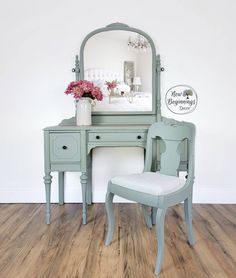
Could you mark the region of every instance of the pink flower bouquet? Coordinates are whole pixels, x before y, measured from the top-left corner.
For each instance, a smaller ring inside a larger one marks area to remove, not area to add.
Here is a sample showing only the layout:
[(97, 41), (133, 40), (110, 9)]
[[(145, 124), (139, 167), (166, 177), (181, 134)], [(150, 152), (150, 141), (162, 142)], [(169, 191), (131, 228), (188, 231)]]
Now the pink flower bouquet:
[(106, 84), (107, 85), (107, 89), (110, 90), (111, 90), (117, 87), (118, 83), (117, 80), (112, 80), (114, 81), (106, 81), (105, 85)]
[(86, 80), (80, 80), (78, 81), (72, 81), (68, 86), (65, 92), (65, 94), (69, 95), (70, 94), (77, 100), (81, 98), (82, 97), (88, 97), (92, 99), (96, 99), (96, 100), (100, 101), (103, 99), (103, 95), (102, 92), (99, 87), (93, 86), (95, 85), (91, 82)]

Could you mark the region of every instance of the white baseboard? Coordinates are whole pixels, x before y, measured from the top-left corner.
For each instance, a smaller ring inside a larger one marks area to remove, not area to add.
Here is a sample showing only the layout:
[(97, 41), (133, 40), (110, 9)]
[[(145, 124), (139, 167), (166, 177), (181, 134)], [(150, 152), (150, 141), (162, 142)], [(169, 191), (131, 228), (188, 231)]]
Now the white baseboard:
[[(195, 203), (203, 203), (236, 204), (236, 188), (227, 186), (218, 187), (210, 186), (206, 187), (194, 186), (193, 201)], [(0, 203), (45, 203), (45, 195), (44, 188), (23, 188), (19, 187), (8, 189), (0, 189)], [(81, 186), (72, 186), (66, 189), (65, 194), (65, 203), (80, 203), (82, 199), (81, 198)], [(101, 191), (93, 196), (93, 202), (98, 203), (103, 203), (105, 199), (105, 192)], [(52, 187), (52, 193), (51, 202), (53, 203), (58, 202), (58, 193), (56, 187)], [(117, 197), (114, 200), (114, 202), (126, 202), (128, 201)]]

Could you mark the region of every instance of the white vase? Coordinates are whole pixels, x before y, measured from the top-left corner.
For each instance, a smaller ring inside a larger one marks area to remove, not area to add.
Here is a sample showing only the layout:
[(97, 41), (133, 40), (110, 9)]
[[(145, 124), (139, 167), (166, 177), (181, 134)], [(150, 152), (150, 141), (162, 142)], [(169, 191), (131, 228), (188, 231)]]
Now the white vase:
[(85, 125), (91, 125), (92, 123), (92, 119), (91, 115), (92, 111), (92, 99), (88, 97), (82, 97), (77, 101), (76, 110), (76, 123), (78, 126)]

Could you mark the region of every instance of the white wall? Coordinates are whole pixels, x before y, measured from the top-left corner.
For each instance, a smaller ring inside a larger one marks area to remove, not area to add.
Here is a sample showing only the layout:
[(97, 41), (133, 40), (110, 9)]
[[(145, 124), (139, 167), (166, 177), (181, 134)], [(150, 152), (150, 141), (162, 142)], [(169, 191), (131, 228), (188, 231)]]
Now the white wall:
[(141, 82), (140, 91), (144, 92), (148, 92), (151, 93), (152, 91), (152, 54), (151, 49), (148, 49), (147, 52), (140, 52), (138, 56), (137, 54), (137, 70), (136, 75), (140, 77), (141, 78)]
[[(38, 1), (23, 0), (2, 2), (0, 13), (0, 31), (1, 37), (0, 56), (0, 124), (1, 128), (0, 145), (0, 167), (1, 171), (0, 202), (44, 202), (43, 169), (43, 127), (57, 124), (62, 118), (71, 117), (74, 113), (74, 106), (72, 98), (63, 94), (67, 84), (74, 78), (71, 72), (74, 62), (74, 55), (78, 53), (81, 42), (88, 32), (116, 21), (123, 22), (146, 31), (153, 39), (162, 58), (162, 63), (166, 70), (162, 76), (162, 100), (167, 89), (179, 83), (188, 84), (196, 89), (199, 99), (198, 107), (193, 113), (183, 116), (175, 116), (169, 112), (163, 102), (162, 111), (165, 116), (193, 122), (197, 125), (196, 156), (196, 181), (194, 189), (194, 201), (199, 202), (236, 202), (235, 162), (236, 156), (236, 144), (235, 103), (236, 99), (235, 88), (236, 41), (235, 34), (236, 19), (235, 15), (236, 5), (234, 0), (217, 1), (209, 0), (133, 1), (111, 1), (107, 0), (93, 1), (48, 1), (44, 0)], [(121, 169), (123, 158), (130, 162), (125, 166), (126, 171), (140, 171), (142, 164), (142, 153), (138, 150), (117, 151), (117, 157), (114, 162), (114, 168), (111, 169), (111, 156), (115, 157), (114, 150), (101, 152), (97, 150), (94, 154), (94, 177), (95, 201), (104, 200), (106, 182), (105, 178)], [(66, 201), (81, 201), (80, 187), (77, 180), (78, 174), (68, 174), (66, 180)], [(56, 178), (54, 178), (53, 189), (53, 200), (56, 200)], [(96, 166), (97, 162), (104, 167), (102, 171)], [(108, 172), (103, 171), (109, 165)], [(133, 159), (137, 161), (134, 166)]]

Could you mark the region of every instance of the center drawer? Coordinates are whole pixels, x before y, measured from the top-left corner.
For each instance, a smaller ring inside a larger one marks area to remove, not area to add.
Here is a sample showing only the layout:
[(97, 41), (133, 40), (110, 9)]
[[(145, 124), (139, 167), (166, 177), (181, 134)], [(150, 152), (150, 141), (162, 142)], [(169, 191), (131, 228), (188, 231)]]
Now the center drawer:
[(117, 141), (121, 142), (130, 141), (132, 142), (137, 141), (146, 141), (147, 134), (144, 132), (90, 132), (89, 135), (89, 142), (113, 142)]

